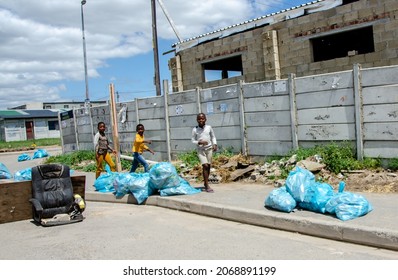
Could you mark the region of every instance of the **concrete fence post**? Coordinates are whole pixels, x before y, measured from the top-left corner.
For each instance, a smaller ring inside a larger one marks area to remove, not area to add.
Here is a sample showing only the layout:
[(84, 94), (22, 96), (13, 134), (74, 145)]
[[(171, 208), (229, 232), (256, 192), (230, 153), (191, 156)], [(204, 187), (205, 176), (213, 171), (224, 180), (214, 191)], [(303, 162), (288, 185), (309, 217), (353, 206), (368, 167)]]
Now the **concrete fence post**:
[(354, 86), (354, 94), (355, 116), (356, 138), (356, 144), (357, 160), (363, 160), (364, 149), (363, 148), (363, 104), (362, 87), (361, 64), (354, 64), (353, 72)]
[(288, 83), (290, 107), (291, 121), (292, 144), (294, 150), (296, 150), (299, 148), (298, 137), (298, 126), (297, 113), (296, 92), (296, 88), (295, 81), (296, 75), (292, 73), (290, 73), (288, 79)]
[(139, 116), (139, 109), (138, 100), (137, 98), (133, 101), (135, 102), (136, 116), (136, 124), (139, 124), (140, 123)]
[(201, 113), (202, 112), (201, 109), (200, 94), (201, 89), (200, 87), (196, 87), (196, 95), (197, 109), (197, 113)]
[(78, 133), (77, 129), (78, 131), (77, 119), (77, 115), (76, 111), (80, 109), (73, 109), (73, 113), (74, 119), (73, 117), (74, 123), (74, 128), (76, 143), (77, 150), (80, 151), (80, 147), (79, 142)]
[(238, 90), (239, 108), (240, 119), (241, 147), (243, 155), (247, 156), (248, 155), (247, 138), (246, 125), (245, 118), (244, 99), (244, 94), (243, 87), (244, 81), (240, 80), (237, 86), (238, 86)]
[(165, 119), (166, 131), (166, 137), (167, 155), (168, 161), (171, 162), (171, 144), (170, 137), (171, 139), (170, 132), (170, 127), (169, 114), (168, 97), (169, 91), (168, 84), (168, 80), (163, 80), (163, 86), (164, 94), (163, 92), (164, 100)]

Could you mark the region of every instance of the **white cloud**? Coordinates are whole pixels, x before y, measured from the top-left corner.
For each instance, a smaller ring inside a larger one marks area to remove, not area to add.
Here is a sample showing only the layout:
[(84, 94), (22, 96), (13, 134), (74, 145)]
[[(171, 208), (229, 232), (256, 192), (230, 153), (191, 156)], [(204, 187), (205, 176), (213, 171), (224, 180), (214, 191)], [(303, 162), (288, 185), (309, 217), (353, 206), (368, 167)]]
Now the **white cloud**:
[[(80, 82), (84, 88), (83, 46), (82, 41), (80, 0), (42, 0), (38, 1), (26, 0), (0, 0), (0, 109), (36, 101), (59, 101), (73, 98), (68, 90), (69, 83)], [(89, 78), (100, 78), (99, 70), (110, 66), (107, 61), (111, 59), (138, 56), (152, 51), (152, 27), (151, 0), (87, 0), (84, 10), (84, 16)], [(251, 0), (205, 0), (197, 1), (175, 0), (163, 0), (164, 5), (181, 36), (186, 39), (255, 17)], [(157, 21), (158, 37), (164, 39), (178, 41), (176, 36), (159, 5), (157, 5)], [(117, 78), (112, 75), (112, 80)]]

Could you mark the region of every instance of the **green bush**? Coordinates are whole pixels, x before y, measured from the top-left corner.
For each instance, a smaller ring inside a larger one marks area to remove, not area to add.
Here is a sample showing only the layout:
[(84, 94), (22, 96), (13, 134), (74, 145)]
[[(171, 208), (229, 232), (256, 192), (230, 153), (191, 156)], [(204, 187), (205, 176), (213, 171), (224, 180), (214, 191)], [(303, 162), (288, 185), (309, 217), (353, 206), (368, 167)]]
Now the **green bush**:
[(177, 159), (181, 161), (187, 165), (187, 167), (191, 168), (199, 164), (200, 164), (199, 158), (198, 158), (196, 149), (191, 151), (187, 152), (177, 155)]
[(397, 171), (398, 169), (398, 158), (393, 158), (395, 159), (390, 160), (388, 164), (388, 168), (394, 171)]
[[(197, 151), (195, 149), (188, 152), (182, 153), (177, 155), (177, 159), (183, 162), (188, 168), (192, 168), (200, 164), (200, 163), (199, 159), (197, 155)], [(213, 159), (216, 160), (220, 157), (226, 157), (230, 158), (234, 155), (232, 147), (224, 149), (225, 148), (219, 147), (219, 148), (213, 155)]]
[(216, 152), (214, 154), (214, 159), (218, 159), (217, 158), (222, 156), (223, 157), (230, 157), (234, 156), (233, 147), (224, 148), (220, 146)]
[(95, 161), (95, 156), (93, 151), (75, 151), (67, 154), (63, 154), (55, 156), (51, 156), (44, 161), (47, 163), (61, 163), (69, 166), (74, 169), (80, 169), (84, 168), (82, 167), (79, 168), (79, 163), (83, 162), (84, 161)]
[(334, 142), (332, 142), (326, 145), (317, 146), (310, 148), (300, 148), (296, 150), (293, 150), (288, 153), (287, 158), (289, 158), (293, 155), (297, 155), (297, 161), (298, 161), (317, 155), (321, 157), (323, 162), (326, 166), (325, 168), (332, 172), (336, 174), (344, 170), (372, 169), (378, 169), (381, 165), (381, 160), (372, 158), (366, 158), (362, 161), (358, 161), (355, 154), (353, 149), (349, 142), (343, 142), (339, 144)]

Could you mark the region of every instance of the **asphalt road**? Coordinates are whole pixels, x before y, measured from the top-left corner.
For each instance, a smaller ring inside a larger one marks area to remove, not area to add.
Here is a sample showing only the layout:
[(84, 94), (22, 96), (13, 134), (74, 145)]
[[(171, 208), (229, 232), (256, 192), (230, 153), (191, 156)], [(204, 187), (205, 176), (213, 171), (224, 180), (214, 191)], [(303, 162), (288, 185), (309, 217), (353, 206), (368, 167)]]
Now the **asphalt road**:
[(87, 201), (87, 209), (84, 213), (86, 219), (82, 222), (68, 225), (49, 227), (38, 226), (29, 220), (0, 224), (0, 259), (7, 260), (380, 260), (397, 259), (397, 252), (346, 243), (254, 226), (161, 208), (146, 205), (118, 204), (102, 202), (95, 202)]

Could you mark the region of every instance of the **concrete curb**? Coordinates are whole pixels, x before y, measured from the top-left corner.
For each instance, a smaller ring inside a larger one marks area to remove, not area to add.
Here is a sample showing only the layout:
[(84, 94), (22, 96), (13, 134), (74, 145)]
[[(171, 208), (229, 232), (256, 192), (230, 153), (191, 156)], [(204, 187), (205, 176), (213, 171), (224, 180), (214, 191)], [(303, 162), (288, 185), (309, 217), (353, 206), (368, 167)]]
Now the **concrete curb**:
[[(252, 225), (293, 232), (329, 239), (398, 251), (398, 231), (390, 230), (376, 229), (373, 227), (345, 224), (341, 224), (325, 221), (311, 217), (294, 216), (286, 213), (280, 213), (275, 211), (269, 212), (209, 202), (199, 201), (185, 201), (180, 198), (170, 197), (151, 196), (146, 200), (145, 205), (157, 206), (206, 216), (248, 224)], [(120, 199), (116, 199), (114, 195), (110, 193), (106, 193), (86, 192), (86, 201), (96, 201), (117, 203), (138, 204), (133, 195), (127, 195)]]

